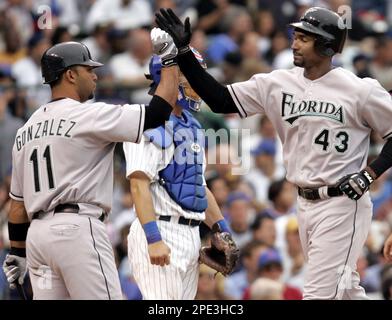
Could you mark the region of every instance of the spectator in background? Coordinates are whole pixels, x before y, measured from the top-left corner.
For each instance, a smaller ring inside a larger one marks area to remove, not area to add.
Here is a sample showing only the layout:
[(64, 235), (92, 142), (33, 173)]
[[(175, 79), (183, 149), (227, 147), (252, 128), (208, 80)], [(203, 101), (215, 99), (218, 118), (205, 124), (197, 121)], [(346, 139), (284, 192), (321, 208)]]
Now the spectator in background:
[(217, 272), (213, 269), (203, 264), (201, 264), (199, 272), (199, 278), (197, 292), (194, 300), (226, 300), (227, 298), (224, 293), (224, 285), (225, 279), (223, 275)]
[(253, 26), (251, 18), (247, 11), (243, 9), (234, 10), (232, 14), (225, 16), (225, 24), (227, 24), (227, 32), (225, 31), (211, 38), (210, 44), (207, 50), (207, 55), (213, 64), (218, 64), (222, 62), (224, 58), (227, 53), (237, 51), (239, 48), (239, 40), (249, 32), (253, 30)]
[(103, 61), (104, 64), (109, 60), (110, 54), (110, 48), (109, 41), (107, 36), (110, 26), (109, 24), (99, 24), (101, 25), (96, 25), (92, 33), (86, 38), (81, 41), (90, 49), (91, 55), (94, 60)]
[(256, 30), (259, 35), (259, 39), (258, 44), (259, 50), (263, 55), (270, 49), (271, 45), (271, 41), (272, 35), (275, 29), (276, 29), (274, 16), (273, 18), (271, 11), (267, 10), (259, 10), (257, 14), (256, 25)]
[(371, 73), (370, 70), (370, 66), (371, 58), (366, 55), (362, 53), (360, 53), (355, 56), (354, 57), (352, 62), (354, 68), (354, 72), (358, 77), (363, 78), (369, 77), (374, 78)]
[(203, 30), (207, 35), (214, 34), (218, 34), (222, 32), (221, 22), (224, 17), (232, 8), (229, 0), (198, 0), (196, 5), (196, 9), (198, 14), (199, 21), (198, 22), (197, 29)]
[(370, 190), (370, 194), (373, 204), (373, 219), (384, 220), (385, 216), (382, 212), (383, 211), (383, 207), (386, 203), (392, 199), (392, 183), (390, 179), (387, 179), (390, 177), (387, 171), (386, 173), (379, 177), (371, 186)]
[[(283, 300), (302, 300), (302, 293), (296, 288), (290, 286), (283, 282), (282, 277), (283, 272), (282, 259), (279, 253), (276, 249), (267, 249), (259, 255), (258, 264), (258, 278), (266, 278), (271, 280), (280, 282), (283, 286)], [(248, 300), (250, 297), (250, 286), (244, 292), (243, 300)]]
[(254, 217), (251, 206), (251, 199), (245, 194), (241, 192), (233, 192), (228, 195), (227, 200), (227, 218), (229, 221), (229, 226), (232, 232), (233, 239), (237, 245), (240, 249), (247, 243), (252, 239), (252, 234), (249, 228), (250, 223)]
[(54, 31), (51, 37), (51, 45), (54, 45), (63, 42), (74, 41), (73, 37), (74, 38), (72, 33), (71, 32), (69, 27), (62, 26), (58, 26)]
[(286, 225), (285, 238), (287, 246), (285, 251), (279, 251), (283, 253), (283, 279), (285, 283), (298, 289), (302, 292), (303, 291), (304, 283), (305, 261), (300, 241), (299, 234), (298, 222), (296, 217), (290, 217)]
[(370, 65), (370, 71), (373, 76), (379, 81), (382, 86), (388, 90), (392, 88), (392, 39), (388, 36), (379, 36), (376, 40), (374, 57)]
[(91, 31), (98, 25), (105, 23), (113, 23), (116, 28), (126, 30), (139, 28), (145, 26), (151, 26), (153, 15), (151, 6), (148, 0), (98, 0), (94, 2), (89, 11), (86, 18), (86, 27), (87, 31)]
[(23, 125), (23, 121), (11, 115), (9, 108), (10, 104), (15, 100), (16, 94), (15, 96), (14, 80), (9, 73), (8, 75), (5, 70), (0, 69), (0, 185), (5, 182), (6, 177), (11, 175), (12, 155), (12, 150), (17, 130)]
[(249, 300), (283, 300), (284, 298), (283, 293), (284, 287), (282, 283), (278, 281), (266, 278), (257, 278), (250, 286)]
[(149, 64), (152, 53), (152, 48), (149, 31), (145, 29), (136, 29), (129, 32), (127, 43), (127, 52), (116, 54), (110, 59), (109, 64), (112, 75), (113, 74), (115, 81), (128, 85), (139, 87), (143, 87), (143, 89), (134, 90), (132, 93), (131, 101), (138, 101), (141, 103), (149, 103), (150, 97), (147, 92), (149, 82), (144, 75), (149, 73)]
[(251, 283), (255, 281), (258, 275), (258, 259), (263, 251), (267, 250), (268, 246), (261, 242), (257, 240), (252, 240), (243, 247), (241, 251), (241, 259), (240, 259), (242, 267), (239, 271), (232, 274), (227, 277), (225, 281), (225, 287), (224, 291), (227, 296), (231, 299), (242, 299), (245, 290)]
[(229, 194), (229, 190), (227, 185), (224, 179), (219, 176), (216, 172), (212, 172), (206, 177), (207, 179), (206, 180), (207, 186), (214, 196), (217, 203), (219, 207), (222, 212), (224, 211), (224, 207), (226, 203), (227, 198)]
[(2, 13), (3, 17), (3, 29), (2, 31), (4, 43), (4, 47), (2, 51), (0, 51), (0, 65), (5, 65), (9, 66), (18, 61), (26, 56), (26, 51), (24, 47), (23, 48), (23, 43), (19, 32), (12, 20), (7, 17), (4, 12)]
[(256, 217), (254, 221), (250, 227), (253, 233), (253, 239), (257, 240), (264, 243), (269, 247), (273, 247), (275, 245), (276, 237), (276, 230), (274, 220), (267, 212), (260, 214)]
[(26, 92), (26, 100), (28, 104), (28, 113), (31, 114), (40, 106), (51, 100), (51, 94), (49, 86), (43, 85), (41, 70), (41, 58), (44, 52), (48, 49), (50, 45), (49, 41), (45, 38), (44, 34), (39, 32), (40, 33), (35, 33), (29, 41), (27, 46), (28, 54), (26, 57), (13, 64), (11, 71), (13, 76), (16, 80), (16, 84), (19, 89)]
[(292, 0), (258, 0), (258, 6), (259, 10), (269, 11), (273, 17), (277, 29), (279, 30), (286, 31), (287, 25), (292, 22), (297, 20), (297, 14), (296, 1)]
[(254, 158), (255, 162), (255, 168), (252, 168), (249, 173), (245, 178), (245, 179), (253, 188), (256, 192), (256, 197), (259, 202), (266, 203), (268, 199), (268, 191), (269, 187), (273, 181), (277, 180), (283, 177), (283, 174), (277, 170), (275, 159), (276, 151), (276, 144), (275, 140), (267, 139), (263, 139), (257, 147), (250, 152)]

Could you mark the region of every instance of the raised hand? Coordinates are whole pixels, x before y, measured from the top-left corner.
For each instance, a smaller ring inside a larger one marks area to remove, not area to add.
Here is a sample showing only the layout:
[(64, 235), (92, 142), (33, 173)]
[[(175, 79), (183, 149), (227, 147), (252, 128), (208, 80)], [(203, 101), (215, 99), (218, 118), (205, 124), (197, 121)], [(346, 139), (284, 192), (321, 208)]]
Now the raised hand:
[(173, 39), (176, 46), (179, 50), (179, 54), (183, 53), (189, 50), (189, 45), (191, 38), (191, 26), (188, 18), (185, 19), (185, 23), (183, 24), (176, 14), (170, 9), (160, 9), (160, 12), (155, 14), (156, 18), (155, 23), (162, 29), (169, 33)]
[(153, 53), (160, 56), (162, 65), (163, 67), (167, 67), (176, 64), (176, 56), (178, 51), (174, 43), (172, 37), (168, 33), (163, 30), (159, 28), (152, 28), (150, 35), (151, 39), (153, 48)]

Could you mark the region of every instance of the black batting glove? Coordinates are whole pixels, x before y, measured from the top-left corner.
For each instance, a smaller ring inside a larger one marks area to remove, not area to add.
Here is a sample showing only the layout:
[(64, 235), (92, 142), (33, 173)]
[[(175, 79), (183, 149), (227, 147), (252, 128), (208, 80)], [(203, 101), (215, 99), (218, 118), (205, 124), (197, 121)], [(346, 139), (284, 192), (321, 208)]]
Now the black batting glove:
[(365, 192), (367, 192), (370, 186), (374, 179), (368, 171), (365, 169), (357, 173), (347, 175), (340, 179), (338, 183), (338, 188), (352, 200), (356, 200), (360, 199)]
[(160, 9), (160, 12), (155, 14), (156, 18), (155, 21), (158, 26), (163, 30), (170, 34), (175, 44), (178, 49), (178, 55), (189, 51), (189, 46), (191, 38), (191, 28), (189, 18), (188, 16), (185, 20), (185, 23), (183, 24), (176, 14), (170, 9)]

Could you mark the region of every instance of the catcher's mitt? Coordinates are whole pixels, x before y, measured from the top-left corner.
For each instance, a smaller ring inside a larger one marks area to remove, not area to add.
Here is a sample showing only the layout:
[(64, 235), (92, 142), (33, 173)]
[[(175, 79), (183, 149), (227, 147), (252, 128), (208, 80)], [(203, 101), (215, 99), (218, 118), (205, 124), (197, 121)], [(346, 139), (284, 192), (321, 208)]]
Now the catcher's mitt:
[(226, 232), (214, 232), (211, 239), (211, 246), (209, 247), (205, 246), (200, 249), (199, 262), (203, 263), (221, 273), (226, 276), (232, 272), (235, 267), (237, 262), (239, 258), (239, 250), (237, 247), (230, 234)]

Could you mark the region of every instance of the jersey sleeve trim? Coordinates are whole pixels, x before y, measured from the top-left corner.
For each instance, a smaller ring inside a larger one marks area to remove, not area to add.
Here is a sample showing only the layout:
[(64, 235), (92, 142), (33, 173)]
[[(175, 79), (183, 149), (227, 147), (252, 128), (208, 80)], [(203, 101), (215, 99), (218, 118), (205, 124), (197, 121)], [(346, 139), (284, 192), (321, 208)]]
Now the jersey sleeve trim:
[(16, 195), (11, 192), (9, 192), (9, 196), (14, 200), (18, 201), (22, 201), (25, 199), (21, 196)]
[(390, 132), (381, 138), (386, 139), (387, 139), (392, 136), (392, 132)]
[(139, 119), (139, 123), (137, 135), (136, 143), (139, 143), (141, 139), (143, 131), (142, 128), (142, 123), (144, 118), (145, 106), (143, 105), (139, 105), (140, 109)]
[(243, 118), (248, 117), (248, 116), (244, 108), (238, 98), (235, 92), (233, 87), (230, 85), (227, 86), (227, 87), (230, 93), (233, 98), (233, 100), (235, 103), (239, 111), (239, 113), (242, 119)]

